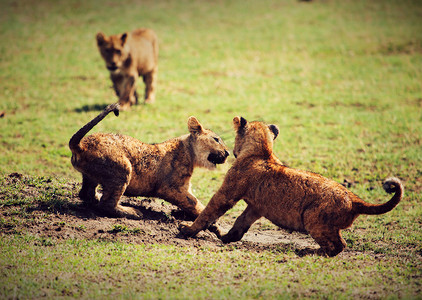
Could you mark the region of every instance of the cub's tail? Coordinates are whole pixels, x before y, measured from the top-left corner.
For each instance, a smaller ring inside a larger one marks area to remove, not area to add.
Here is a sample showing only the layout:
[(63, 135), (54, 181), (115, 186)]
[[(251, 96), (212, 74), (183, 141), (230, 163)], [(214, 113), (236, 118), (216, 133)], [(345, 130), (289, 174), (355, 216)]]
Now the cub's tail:
[(394, 177), (390, 177), (383, 182), (383, 186), (384, 190), (388, 193), (394, 193), (393, 197), (387, 202), (383, 204), (372, 204), (364, 202), (365, 201), (359, 202), (353, 202), (353, 208), (357, 214), (377, 215), (386, 213), (390, 211), (397, 206), (397, 205), (401, 200), (404, 192), (404, 188), (400, 180)]
[(119, 103), (115, 103), (109, 105), (96, 117), (89, 122), (75, 133), (72, 137), (69, 142), (69, 147), (72, 152), (78, 152), (81, 150), (79, 144), (82, 138), (96, 125), (102, 120), (111, 112), (113, 111), (116, 116), (120, 115), (119, 114)]

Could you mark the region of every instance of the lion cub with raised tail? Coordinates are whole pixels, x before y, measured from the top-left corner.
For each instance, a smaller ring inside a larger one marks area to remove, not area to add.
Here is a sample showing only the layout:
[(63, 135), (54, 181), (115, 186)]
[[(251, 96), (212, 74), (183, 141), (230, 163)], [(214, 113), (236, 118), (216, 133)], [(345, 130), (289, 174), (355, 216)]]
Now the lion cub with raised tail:
[(110, 71), (110, 75), (116, 95), (119, 97), (120, 109), (125, 109), (138, 102), (136, 88), (139, 77), (142, 77), (145, 84), (145, 103), (153, 103), (155, 100), (155, 90), (157, 78), (158, 66), (158, 42), (156, 34), (150, 29), (137, 29), (129, 33), (127, 32), (116, 35), (106, 36), (100, 31), (96, 37), (98, 48), (106, 64), (107, 69)]
[[(204, 167), (210, 169), (215, 169), (216, 165), (224, 163), (229, 154), (228, 149), (220, 137), (210, 130), (204, 128), (195, 117), (190, 117), (187, 122), (190, 133), (158, 144), (147, 144), (129, 136), (105, 133), (97, 133), (84, 137), (90, 130), (111, 112), (118, 113), (118, 103), (107, 106), (104, 111), (74, 134), (69, 143), (72, 154), (71, 162), (75, 169), (82, 173), (82, 186), (79, 196), (85, 203), (99, 208), (108, 215), (114, 217), (141, 218), (141, 213), (133, 208), (119, 205), (119, 201), (122, 195), (135, 196), (156, 197), (161, 198), (177, 206), (193, 217), (197, 217), (204, 207), (191, 192), (190, 180), (195, 167)], [(100, 200), (95, 192), (98, 184), (102, 186), (103, 193)]]
[(385, 213), (393, 209), (401, 200), (403, 193), (403, 186), (398, 178), (388, 178), (383, 185), (386, 192), (395, 194), (388, 202), (379, 205), (367, 203), (338, 183), (314, 173), (293, 169), (283, 165), (273, 152), (273, 141), (277, 136), (279, 131), (276, 125), (267, 125), (261, 122), (248, 122), (243, 118), (235, 117), (233, 121), (236, 133), (235, 144), (233, 153), (237, 159), (227, 173), (222, 185), (199, 216), (191, 226), (182, 223), (179, 228), (184, 235), (193, 236), (214, 222), (242, 198), (248, 205), (244, 212), (238, 217), (230, 231), (220, 239), (225, 243), (232, 242), (240, 240), (254, 222), (263, 216), (278, 226), (286, 229), (309, 233), (320, 246), (323, 251), (330, 256), (335, 256), (345, 248), (346, 244), (339, 230), (350, 227), (358, 215), (363, 214), (377, 215)]

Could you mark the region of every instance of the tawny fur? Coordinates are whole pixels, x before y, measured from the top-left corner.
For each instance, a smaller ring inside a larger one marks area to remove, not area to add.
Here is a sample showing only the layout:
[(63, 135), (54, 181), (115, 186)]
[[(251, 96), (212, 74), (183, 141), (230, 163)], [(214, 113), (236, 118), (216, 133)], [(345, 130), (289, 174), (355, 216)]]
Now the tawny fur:
[(155, 100), (155, 92), (158, 68), (158, 42), (156, 34), (150, 29), (137, 29), (133, 31), (107, 37), (101, 32), (97, 34), (96, 39), (99, 50), (106, 64), (107, 69), (110, 71), (110, 75), (116, 95), (119, 97), (120, 109), (126, 109), (132, 105), (137, 103), (136, 87), (139, 77), (142, 77), (145, 84), (145, 103), (153, 103)]
[(330, 256), (335, 256), (345, 248), (346, 243), (341, 236), (340, 230), (350, 227), (359, 214), (383, 214), (393, 209), (401, 200), (403, 193), (403, 186), (398, 178), (388, 178), (383, 185), (384, 189), (389, 193), (396, 193), (387, 203), (379, 205), (367, 203), (341, 185), (320, 175), (287, 167), (282, 164), (273, 152), (273, 141), (278, 135), (278, 128), (274, 125), (268, 126), (261, 122), (248, 122), (243, 118), (235, 117), (233, 121), (236, 133), (235, 144), (233, 154), (238, 157), (228, 172), (221, 187), (212, 198), (204, 210), (191, 226), (186, 223), (181, 225), (179, 229), (186, 235), (193, 236), (213, 223), (242, 198), (247, 204), (247, 208), (237, 219), (233, 227), (226, 235), (222, 236), (222, 241), (226, 243), (240, 240), (254, 222), (263, 216), (278, 226), (286, 229), (309, 233), (320, 246), (323, 251)]
[[(104, 111), (82, 128), (70, 139), (69, 146), (72, 152), (71, 163), (82, 174), (83, 180), (79, 196), (86, 204), (96, 206), (110, 216), (139, 219), (142, 214), (133, 208), (119, 205), (121, 195), (155, 197), (161, 198), (177, 206), (192, 216), (197, 217), (204, 207), (191, 192), (190, 185), (190, 180), (195, 167), (204, 167), (210, 169), (215, 169), (216, 165), (224, 163), (229, 153), (223, 141), (212, 131), (204, 128), (195, 117), (190, 117), (188, 121), (189, 134), (169, 140), (159, 144), (147, 144), (129, 136), (104, 133), (97, 133), (84, 137), (93, 127), (112, 111), (118, 112), (118, 104), (108, 105)], [(96, 191), (98, 185), (102, 186), (103, 193), (100, 201)]]

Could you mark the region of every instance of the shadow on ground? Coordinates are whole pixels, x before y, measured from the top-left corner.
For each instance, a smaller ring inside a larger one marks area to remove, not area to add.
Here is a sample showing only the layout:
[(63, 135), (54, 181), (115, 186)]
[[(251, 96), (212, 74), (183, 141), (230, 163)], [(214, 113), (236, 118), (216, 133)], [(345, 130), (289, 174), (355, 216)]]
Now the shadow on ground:
[[(75, 182), (58, 183), (54, 180), (46, 178), (42, 179), (38, 178), (34, 183), (31, 178), (20, 174), (15, 173), (5, 176), (5, 185), (19, 187), (19, 192), (23, 200), (11, 205), (0, 205), (0, 229), (5, 234), (27, 234), (55, 240), (80, 239), (90, 239), (114, 241), (136, 244), (166, 244), (186, 247), (205, 248), (216, 251), (237, 249), (257, 252), (262, 251), (269, 251), (277, 253), (295, 252), (299, 257), (318, 254), (317, 246), (309, 236), (295, 232), (291, 233), (281, 230), (265, 228), (262, 224), (265, 220), (260, 220), (252, 226), (241, 241), (224, 245), (216, 235), (208, 231), (201, 232), (194, 238), (187, 238), (179, 233), (178, 227), (181, 221), (193, 221), (190, 217), (177, 207), (159, 199), (149, 198), (136, 198), (122, 197), (121, 204), (134, 207), (140, 211), (143, 216), (141, 220), (133, 220), (122, 218), (111, 218), (104, 215), (97, 209), (85, 206), (77, 196), (81, 185)], [(225, 216), (218, 222), (222, 232), (227, 232), (233, 224), (233, 218)], [(3, 192), (0, 196), (0, 203), (6, 202), (9, 198), (7, 193)], [(49, 201), (41, 200), (49, 196)]]
[(79, 113), (84, 112), (98, 111), (102, 111), (106, 106), (112, 103), (112, 100), (110, 103), (102, 104), (95, 104), (85, 105), (79, 108), (77, 108), (76, 107), (75, 112)]

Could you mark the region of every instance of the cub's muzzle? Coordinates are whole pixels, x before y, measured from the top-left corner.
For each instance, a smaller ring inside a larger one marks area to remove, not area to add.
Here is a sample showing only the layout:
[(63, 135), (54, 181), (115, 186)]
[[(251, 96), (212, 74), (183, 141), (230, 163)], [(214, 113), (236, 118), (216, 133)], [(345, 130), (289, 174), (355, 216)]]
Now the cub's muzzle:
[(110, 71), (116, 71), (117, 70), (117, 66), (115, 65), (109, 65), (111, 66), (107, 66), (107, 69)]
[(210, 153), (207, 159), (212, 163), (215, 164), (223, 164), (226, 160), (226, 159), (230, 154), (226, 149), (224, 153)]

